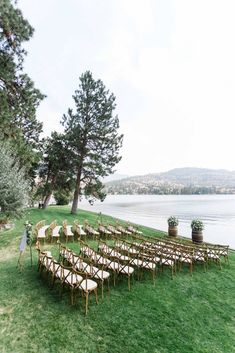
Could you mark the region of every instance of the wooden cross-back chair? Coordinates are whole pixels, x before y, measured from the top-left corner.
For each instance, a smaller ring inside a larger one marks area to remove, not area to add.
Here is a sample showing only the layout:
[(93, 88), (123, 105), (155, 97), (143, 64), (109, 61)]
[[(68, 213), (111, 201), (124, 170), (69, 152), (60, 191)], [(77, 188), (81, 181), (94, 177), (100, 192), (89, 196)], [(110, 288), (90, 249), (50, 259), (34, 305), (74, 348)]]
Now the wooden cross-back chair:
[(87, 235), (83, 228), (83, 225), (79, 223), (79, 220), (74, 220), (73, 224), (74, 232), (76, 235), (77, 233), (77, 237), (80, 238), (84, 238), (86, 241), (86, 235)]
[(122, 235), (127, 236), (131, 236), (132, 234), (131, 232), (127, 230), (124, 226), (120, 225), (119, 221), (118, 223), (117, 221), (115, 227), (121, 234)]
[(104, 224), (99, 221), (98, 222), (98, 231), (101, 237), (103, 236), (106, 240), (107, 239), (112, 235), (112, 232), (109, 230), (107, 228)]
[(193, 263), (196, 264), (198, 264), (197, 263), (202, 265), (204, 269), (204, 272), (206, 272), (207, 268), (207, 253), (206, 248), (202, 247), (200, 247), (192, 245), (193, 246), (187, 246), (187, 248), (189, 248), (193, 250)]
[(63, 231), (63, 233), (66, 239), (66, 244), (71, 238), (74, 242), (74, 233), (72, 231), (72, 225), (68, 225), (68, 224), (67, 220), (64, 220), (62, 225)]
[(123, 255), (119, 252), (117, 250), (115, 247), (108, 246), (105, 242), (100, 242), (102, 246), (101, 250), (102, 254), (103, 254), (108, 257), (111, 261), (107, 266), (107, 268), (112, 269), (114, 272), (114, 286), (116, 279), (116, 275), (122, 275), (127, 276), (128, 280), (128, 289), (131, 290), (131, 284), (130, 286), (131, 281), (130, 281), (132, 276), (134, 273), (134, 269), (130, 264), (131, 259), (129, 256)]
[(131, 232), (133, 234), (139, 235), (143, 235), (143, 232), (138, 229), (138, 227), (133, 225), (128, 222), (128, 223), (126, 227), (127, 231)]
[(171, 277), (173, 280), (173, 275), (176, 274), (176, 260), (171, 252), (169, 252), (166, 250), (162, 249), (160, 256), (160, 264), (162, 272), (163, 272), (164, 268), (165, 267), (170, 269), (171, 271)]
[(185, 247), (181, 247), (181, 249), (178, 248), (179, 252), (180, 252), (179, 259), (179, 270), (183, 269), (182, 268), (182, 265), (188, 265), (189, 267), (190, 274), (192, 275), (193, 268), (194, 256), (194, 249)]
[(120, 261), (124, 261), (129, 262), (130, 260), (130, 258), (128, 256), (121, 254), (115, 246), (108, 245), (103, 241), (99, 240), (98, 246), (98, 250), (106, 255), (111, 259), (117, 259)]
[(218, 265), (221, 270), (222, 266), (221, 268), (220, 250), (219, 249), (213, 246), (206, 246), (206, 250), (207, 262), (208, 266), (210, 264), (208, 263), (214, 262)]
[(99, 233), (93, 226), (92, 227), (86, 219), (84, 222), (84, 224), (83, 228), (87, 235), (91, 236), (93, 239), (97, 239), (95, 238), (99, 237)]
[(94, 265), (93, 261), (90, 259), (85, 259), (78, 255), (74, 253), (73, 252), (71, 258), (70, 256), (70, 261), (75, 269), (81, 272), (86, 274), (88, 277), (97, 281), (101, 284), (101, 288), (102, 298), (103, 300), (104, 286), (104, 282), (107, 282), (108, 288), (108, 292), (109, 290), (109, 283), (110, 273), (106, 271), (105, 270), (104, 272), (103, 265), (101, 269), (95, 266)]
[(53, 239), (58, 240), (59, 240), (60, 236), (60, 232), (61, 226), (57, 225), (57, 221), (55, 220), (50, 224), (49, 229), (49, 235), (50, 233), (51, 242), (53, 242)]
[(116, 227), (112, 224), (108, 224), (107, 227), (107, 229), (113, 234), (111, 235), (120, 236), (121, 234), (121, 232), (115, 228)]
[(33, 231), (35, 235), (37, 241), (42, 241), (45, 243), (47, 237), (47, 233), (49, 228), (49, 225), (46, 225), (46, 224), (45, 220), (41, 220), (43, 221), (38, 222), (35, 226)]
[(111, 259), (105, 254), (104, 253), (100, 253), (100, 254), (94, 250), (89, 248), (88, 246), (81, 246), (81, 251), (94, 260), (92, 261), (96, 261), (97, 265), (103, 265), (105, 269), (110, 270), (113, 272), (114, 287), (116, 283), (116, 276), (119, 275), (124, 275), (128, 277), (128, 289), (131, 290), (130, 282), (131, 276), (132, 276), (134, 272), (134, 268), (130, 266), (128, 265), (130, 264), (121, 264), (117, 258), (114, 262), (113, 258)]
[(228, 263), (229, 265), (229, 246), (227, 245), (211, 245), (210, 247), (215, 249), (217, 253), (220, 258), (223, 257), (225, 261), (225, 263)]

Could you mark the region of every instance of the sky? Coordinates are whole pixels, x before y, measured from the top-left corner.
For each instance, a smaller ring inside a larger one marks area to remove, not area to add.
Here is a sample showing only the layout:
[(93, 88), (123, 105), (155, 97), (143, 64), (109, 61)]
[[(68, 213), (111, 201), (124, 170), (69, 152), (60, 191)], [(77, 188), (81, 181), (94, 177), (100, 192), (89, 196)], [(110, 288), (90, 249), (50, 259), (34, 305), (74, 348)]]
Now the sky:
[(196, 167), (235, 170), (235, 135), (235, 23), (234, 19), (235, 7), (235, 0), (66, 0), (18, 0), (18, 6), (35, 30), (33, 38), (25, 44), (28, 54), (25, 63), (25, 70), (34, 81), (37, 88), (47, 95), (37, 111), (37, 118), (44, 123), (44, 134), (49, 136), (52, 130), (63, 131), (60, 120), (69, 107), (74, 108), (72, 96), (79, 83), (79, 78), (84, 71), (91, 70), (95, 79), (101, 79), (105, 85), (116, 97), (117, 108), (120, 124), (120, 133), (124, 133), (124, 141), (121, 151), (122, 159), (115, 169), (118, 174), (137, 175), (161, 172), (180, 167)]

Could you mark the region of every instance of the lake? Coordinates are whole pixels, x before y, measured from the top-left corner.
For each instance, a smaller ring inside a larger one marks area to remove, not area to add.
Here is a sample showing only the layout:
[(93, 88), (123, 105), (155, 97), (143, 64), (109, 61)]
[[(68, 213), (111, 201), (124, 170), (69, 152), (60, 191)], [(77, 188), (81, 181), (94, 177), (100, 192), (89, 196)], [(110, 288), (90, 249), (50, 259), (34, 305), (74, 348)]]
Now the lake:
[(204, 236), (204, 241), (219, 244), (226, 244), (235, 250), (235, 195), (108, 195), (104, 202), (96, 202), (93, 206), (84, 200), (79, 204), (79, 208), (95, 212), (100, 212), (118, 218), (157, 229), (167, 231), (167, 220), (169, 216), (173, 215), (179, 218), (179, 234), (187, 237), (191, 237), (191, 231), (190, 224), (192, 219), (197, 218), (201, 219), (205, 223), (205, 228), (203, 232)]

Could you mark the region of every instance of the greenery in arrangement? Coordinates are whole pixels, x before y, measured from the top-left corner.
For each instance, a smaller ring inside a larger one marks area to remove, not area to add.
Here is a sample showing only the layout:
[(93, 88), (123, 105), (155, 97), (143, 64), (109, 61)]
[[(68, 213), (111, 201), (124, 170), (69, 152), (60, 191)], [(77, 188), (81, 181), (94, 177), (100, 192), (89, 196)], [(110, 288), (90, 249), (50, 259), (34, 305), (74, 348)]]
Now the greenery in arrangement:
[(12, 156), (12, 148), (6, 143), (0, 142), (0, 202), (0, 221), (5, 222), (6, 219), (22, 215), (24, 207), (26, 207), (29, 200), (28, 193), (29, 195), (29, 183), (25, 179), (25, 175), (24, 170), (20, 168), (20, 164)]
[(179, 222), (177, 217), (173, 216), (170, 216), (167, 221), (168, 222), (168, 226), (175, 227), (173, 226), (178, 226)]
[[(47, 276), (39, 276), (37, 269), (37, 252), (33, 247), (33, 268), (30, 267), (30, 250), (28, 246), (23, 257), (24, 271), (20, 274), (15, 267), (19, 256), (18, 249), (22, 233), (25, 228), (24, 224), (26, 219), (35, 224), (44, 218), (48, 224), (56, 218), (59, 225), (66, 218), (70, 225), (76, 217), (70, 213), (69, 206), (51, 206), (44, 210), (33, 209), (21, 220), (16, 221), (15, 229), (0, 234), (0, 352), (11, 353), (46, 353), (58, 352), (101, 353), (171, 353), (230, 353), (234, 351), (235, 342), (234, 325), (235, 304), (234, 300), (235, 284), (234, 280), (235, 262), (235, 254), (231, 252), (229, 266), (222, 261), (222, 271), (215, 263), (210, 264), (205, 274), (201, 265), (194, 266), (193, 277), (189, 275), (188, 267), (184, 266), (171, 281), (169, 270), (157, 271), (156, 287), (153, 286), (150, 272), (143, 272), (142, 280), (137, 280), (137, 275), (129, 293), (126, 278), (118, 277), (116, 287), (110, 280), (110, 296), (105, 289), (103, 301), (99, 292), (99, 305), (95, 304), (93, 296), (91, 296), (88, 315), (84, 318), (84, 303), (79, 295), (76, 305), (72, 307), (69, 303), (69, 293), (65, 290), (61, 299), (59, 293), (59, 287), (55, 286), (53, 290), (49, 288)], [(79, 222), (83, 223), (86, 218), (91, 224), (96, 225), (100, 215), (79, 210)], [(58, 260), (58, 245), (46, 243), (42, 249), (52, 251), (53, 256)], [(162, 234), (146, 227), (139, 227), (146, 235), (157, 236)], [(67, 245), (77, 253), (79, 252), (79, 245), (76, 241)], [(111, 217), (102, 215), (103, 222), (114, 222)], [(88, 238), (87, 241), (94, 247), (94, 241)], [(217, 290), (223, 288), (222, 292)]]
[(202, 221), (198, 219), (194, 219), (193, 221), (192, 219), (191, 226), (192, 230), (195, 231), (202, 231), (204, 229), (204, 225)]

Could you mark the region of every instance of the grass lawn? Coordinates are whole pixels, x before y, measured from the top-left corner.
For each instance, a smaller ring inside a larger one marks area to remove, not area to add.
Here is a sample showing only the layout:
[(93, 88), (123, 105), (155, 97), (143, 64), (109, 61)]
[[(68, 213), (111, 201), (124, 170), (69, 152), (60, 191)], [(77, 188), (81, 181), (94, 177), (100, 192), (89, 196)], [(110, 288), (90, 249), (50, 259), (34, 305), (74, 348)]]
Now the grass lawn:
[[(81, 297), (78, 297), (77, 303), (73, 308), (69, 303), (69, 293), (64, 293), (61, 300), (59, 296), (58, 288), (50, 289), (47, 280), (38, 275), (36, 262), (38, 257), (33, 249), (33, 268), (30, 267), (29, 250), (24, 254), (24, 273), (19, 273), (16, 267), (19, 254), (18, 250), (23, 228), (24, 220), (29, 218), (34, 224), (38, 221), (44, 219), (50, 222), (56, 218), (60, 225), (65, 218), (70, 224), (74, 219), (67, 207), (50, 206), (47, 210), (32, 209), (23, 220), (17, 221), (14, 229), (0, 234), (0, 353), (74, 353), (117, 353), (121, 352), (132, 353), (231, 353), (235, 352), (235, 252), (230, 253), (230, 267), (222, 261), (222, 271), (213, 263), (205, 274), (201, 265), (195, 266), (192, 278), (186, 268), (172, 280), (167, 270), (157, 276), (156, 287), (152, 285), (151, 276), (148, 272), (141, 281), (135, 280), (131, 293), (127, 290), (127, 279), (119, 279), (115, 288), (111, 283), (110, 297), (106, 292), (103, 300), (99, 297), (99, 305), (96, 305), (92, 294), (90, 302), (88, 316), (84, 317), (84, 307)], [(79, 211), (78, 216), (81, 224), (85, 218), (94, 224), (97, 220), (97, 214)], [(58, 250), (56, 245), (45, 245), (45, 249), (51, 250), (57, 256)], [(145, 234), (157, 235), (156, 231), (142, 227)], [(70, 245), (75, 251), (79, 248), (77, 242)], [(103, 219), (109, 219), (103, 215)]]

